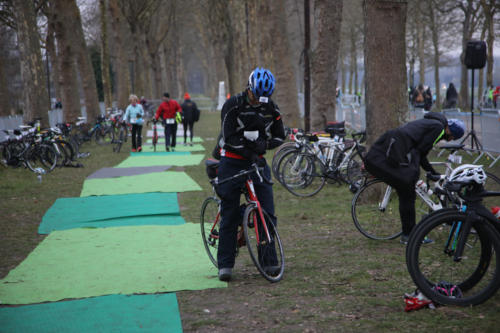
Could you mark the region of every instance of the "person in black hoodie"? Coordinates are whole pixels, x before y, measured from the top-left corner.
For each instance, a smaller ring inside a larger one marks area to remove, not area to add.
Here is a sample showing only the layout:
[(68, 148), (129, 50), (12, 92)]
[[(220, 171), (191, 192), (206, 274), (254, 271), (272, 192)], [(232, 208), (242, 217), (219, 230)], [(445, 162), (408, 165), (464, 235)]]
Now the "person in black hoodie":
[(459, 139), (465, 133), (465, 126), (462, 121), (455, 119), (448, 119), (440, 113), (430, 112), (421, 119), (410, 122), (398, 128), (387, 131), (373, 143), (365, 159), (365, 166), (368, 172), (395, 188), (399, 198), (399, 209), (403, 233), (401, 237), (401, 242), (406, 244), (411, 231), (415, 225), (415, 202), (416, 198), (415, 185), (419, 178), (420, 166), (428, 172), (438, 175), (427, 159), (427, 155), (434, 145), (442, 139), (447, 141)]
[(443, 108), (446, 109), (456, 108), (457, 104), (458, 96), (458, 94), (455, 87), (453, 83), (450, 83), (448, 88), (446, 92), (445, 102)]
[(190, 145), (194, 144), (193, 143), (193, 132), (194, 122), (198, 121), (200, 112), (195, 102), (191, 100), (190, 95), (186, 92), (184, 95), (184, 101), (182, 105), (181, 104), (183, 118), (182, 118), (184, 134), (184, 145), (186, 145), (187, 137), (187, 131), (189, 128), (190, 134)]

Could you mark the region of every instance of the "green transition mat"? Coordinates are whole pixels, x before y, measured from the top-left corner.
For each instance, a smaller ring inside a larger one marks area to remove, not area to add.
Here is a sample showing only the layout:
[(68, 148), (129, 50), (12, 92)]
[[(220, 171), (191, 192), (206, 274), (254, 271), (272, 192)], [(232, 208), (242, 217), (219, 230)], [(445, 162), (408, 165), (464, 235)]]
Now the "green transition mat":
[(125, 217), (130, 217), (150, 215), (180, 215), (176, 193), (142, 193), (140, 194), (132, 194), (95, 197), (58, 198), (55, 202), (46, 212), (39, 227), (39, 233), (49, 233), (53, 230), (59, 230), (80, 227), (87, 222), (103, 221)]
[(155, 172), (161, 172), (167, 170), (171, 168), (171, 166), (150, 166), (148, 167), (142, 167), (120, 168), (102, 168), (89, 175), (86, 179), (99, 178), (111, 178), (116, 177), (137, 175)]
[[(177, 144), (175, 148), (175, 153), (180, 152), (190, 152), (203, 151), (206, 149), (200, 144), (195, 144), (192, 146), (186, 146)], [(156, 151), (156, 153), (161, 152), (165, 152), (165, 145), (163, 144), (157, 144)], [(151, 145), (146, 145), (144, 146), (143, 147), (143, 151), (146, 152), (154, 152), (153, 146)]]
[(190, 155), (177, 155), (155, 156), (131, 156), (126, 159), (115, 167), (118, 168), (137, 167), (163, 165), (180, 166), (197, 165), (201, 162), (205, 155), (199, 154), (194, 155), (188, 154)]
[(201, 190), (201, 187), (188, 175), (184, 172), (170, 171), (163, 172), (151, 173), (140, 175), (113, 178), (89, 179), (84, 181), (81, 197), (96, 195), (104, 196), (105, 195), (130, 194), (137, 193), (160, 192), (174, 192), (197, 191)]
[(182, 332), (182, 327), (176, 295), (172, 293), (165, 294), (143, 295), (112, 295), (78, 300), (14, 307), (0, 308), (0, 330), (7, 333), (22, 332), (60, 332), (71, 333), (104, 332), (135, 332), (139, 331), (154, 332)]
[[(186, 155), (190, 155), (191, 153), (186, 151), (182, 151), (182, 152), (178, 151), (172, 152), (167, 152), (165, 151), (165, 147), (163, 147), (163, 151), (161, 151), (158, 146), (156, 152), (150, 151), (149, 146), (144, 146), (142, 152), (131, 152), (130, 155), (135, 157), (138, 156), (157, 156), (161, 155), (165, 156)], [(119, 168), (122, 169), (124, 168)], [(152, 150), (152, 146), (151, 149)]]
[[(204, 141), (201, 137), (197, 136), (194, 136), (193, 139), (193, 143), (199, 143)], [(176, 141), (178, 145), (183, 143), (184, 141), (184, 137), (182, 136), (177, 136), (176, 139)], [(164, 144), (165, 142), (165, 140), (162, 136), (160, 139), (159, 137), (158, 143)], [(149, 138), (147, 139), (147, 143), (151, 144), (153, 139)], [(190, 138), (188, 136), (187, 141), (188, 142), (190, 142)]]
[(207, 257), (201, 238), (199, 224), (187, 223), (179, 226), (138, 226), (95, 229), (75, 229), (53, 232), (46, 237), (23, 262), (0, 281), (0, 304), (29, 304), (73, 298), (80, 298), (116, 294), (128, 294), (151, 293), (226, 287), (226, 283), (220, 282), (217, 277), (217, 270)]
[[(41, 234), (48, 234), (53, 231), (58, 230), (65, 230), (77, 228), (102, 228), (111, 227), (128, 226), (151, 225), (177, 225), (184, 224), (185, 220), (179, 215), (163, 215), (152, 215), (132, 216), (92, 221), (72, 222), (70, 223), (64, 220), (51, 221), (51, 224), (42, 222), (43, 223), (39, 226), (38, 233)], [(103, 198), (101, 197), (92, 197), (95, 198)]]

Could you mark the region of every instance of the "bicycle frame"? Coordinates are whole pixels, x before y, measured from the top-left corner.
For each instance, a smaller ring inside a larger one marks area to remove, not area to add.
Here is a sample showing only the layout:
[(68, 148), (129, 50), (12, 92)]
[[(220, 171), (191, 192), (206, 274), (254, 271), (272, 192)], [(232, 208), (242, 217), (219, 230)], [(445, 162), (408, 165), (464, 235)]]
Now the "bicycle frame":
[[(248, 196), (247, 201), (256, 206), (259, 214), (260, 219), (263, 221), (262, 225), (265, 232), (266, 236), (268, 242), (271, 242), (271, 238), (266, 224), (265, 221), (261, 205), (258, 199), (254, 188), (253, 181), (248, 177), (246, 181), (245, 186), (247, 190)], [(253, 217), (257, 243), (261, 244), (260, 243), (258, 228), (257, 217), (254, 215)]]

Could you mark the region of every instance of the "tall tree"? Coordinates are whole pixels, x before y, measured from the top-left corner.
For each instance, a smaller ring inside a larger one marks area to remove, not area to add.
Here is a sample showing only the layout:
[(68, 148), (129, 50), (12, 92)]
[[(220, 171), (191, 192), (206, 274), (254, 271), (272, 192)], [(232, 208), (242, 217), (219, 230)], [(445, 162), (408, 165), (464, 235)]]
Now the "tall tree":
[[(407, 0), (365, 0), (363, 5), (365, 22), (365, 75), (366, 117), (366, 129), (369, 143), (371, 143), (386, 130), (398, 126), (406, 120), (407, 113), (406, 52), (405, 34), (406, 26)], [(382, 82), (390, 82), (390, 84), (382, 84)]]
[(64, 119), (67, 121), (75, 121), (77, 117), (81, 116), (81, 109), (79, 91), (79, 87), (77, 79), (77, 73), (76, 62), (77, 54), (75, 48), (75, 44), (72, 40), (73, 36), (73, 26), (74, 14), (72, 10), (65, 5), (65, 0), (48, 0), (48, 17), (49, 25), (52, 23), (58, 45), (59, 71), (60, 69), (59, 84), (62, 92), (61, 97), (64, 113)]
[(44, 69), (40, 46), (40, 37), (37, 28), (35, 7), (33, 1), (13, 0), (12, 3), (14, 9), (15, 21), (17, 29), (18, 45), (20, 55), (21, 69), (21, 75), (23, 83), (23, 98), (24, 102), (23, 117), (25, 121), (29, 121), (35, 118), (41, 118), (41, 122), (43, 126), (48, 126), (48, 116), (49, 102), (46, 84), (46, 74)]
[(75, 0), (62, 0), (62, 6), (66, 7), (64, 9), (72, 19), (68, 22), (70, 24), (70, 31), (72, 31), (72, 36), (71, 40), (74, 44), (78, 69), (80, 76), (85, 103), (88, 121), (94, 121), (100, 113), (98, 96), (95, 76), (83, 32), (82, 23), (80, 12)]
[(300, 126), (298, 103), (295, 72), (291, 62), (291, 55), (287, 35), (286, 19), (283, 15), (285, 10), (283, 1), (269, 1), (271, 17), (270, 21), (272, 30), (271, 39), (274, 46), (272, 49), (273, 53), (273, 58), (272, 69), (277, 81), (276, 91), (273, 98), (279, 106), (285, 123), (291, 127), (296, 127)]
[(500, 3), (496, 0), (480, 0), (484, 15), (484, 24), (487, 31), (486, 41), (487, 43), (487, 58), (486, 81), (487, 87), (490, 87), (493, 83), (493, 76), (494, 54), (493, 56), (495, 34), (494, 27), (494, 18), (497, 13), (500, 12)]
[(116, 73), (116, 99), (118, 108), (123, 109), (127, 106), (130, 92), (130, 75), (128, 59), (128, 50), (125, 46), (127, 37), (125, 33), (124, 34), (125, 29), (123, 15), (118, 4), (118, 0), (109, 0), (109, 10), (113, 33), (113, 44), (115, 45), (116, 63), (115, 67)]
[(50, 74), (46, 73), (49, 75), (51, 74), (52, 80), (54, 87), (54, 92), (53, 96), (59, 99), (61, 95), (61, 91), (59, 83), (59, 79), (60, 73), (59, 69), (60, 65), (59, 64), (55, 42), (55, 38), (54, 25), (49, 23), (47, 26), (46, 41), (45, 43), (46, 47), (46, 51), (48, 56), (50, 60), (51, 66)]
[(318, 31), (317, 45), (313, 52), (312, 71), (312, 97), (315, 107), (312, 108), (312, 129), (323, 129), (327, 122), (336, 119), (335, 108), (335, 91), (337, 84), (337, 79), (338, 75), (337, 68), (339, 52), (341, 23), (343, 3), (342, 0), (315, 0), (314, 5), (316, 14), (317, 12), (316, 23)]
[(112, 92), (110, 72), (109, 45), (108, 41), (109, 37), (108, 32), (108, 23), (107, 7), (106, 0), (99, 0), (101, 31), (101, 77), (103, 88), (103, 92), (104, 98), (105, 108), (109, 108), (112, 107)]

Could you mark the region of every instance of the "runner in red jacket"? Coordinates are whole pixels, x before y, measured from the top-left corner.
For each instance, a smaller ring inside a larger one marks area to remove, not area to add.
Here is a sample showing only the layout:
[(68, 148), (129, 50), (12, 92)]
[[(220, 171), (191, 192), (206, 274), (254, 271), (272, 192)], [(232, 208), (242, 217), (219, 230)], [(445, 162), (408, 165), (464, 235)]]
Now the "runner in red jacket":
[(177, 127), (176, 116), (177, 112), (183, 113), (180, 106), (177, 101), (170, 99), (169, 93), (164, 93), (163, 97), (163, 101), (158, 108), (155, 115), (155, 119), (157, 120), (161, 117), (163, 120), (163, 124), (165, 132), (165, 139), (166, 151), (169, 152), (171, 147), (173, 152), (175, 150), (176, 142), (176, 137)]

